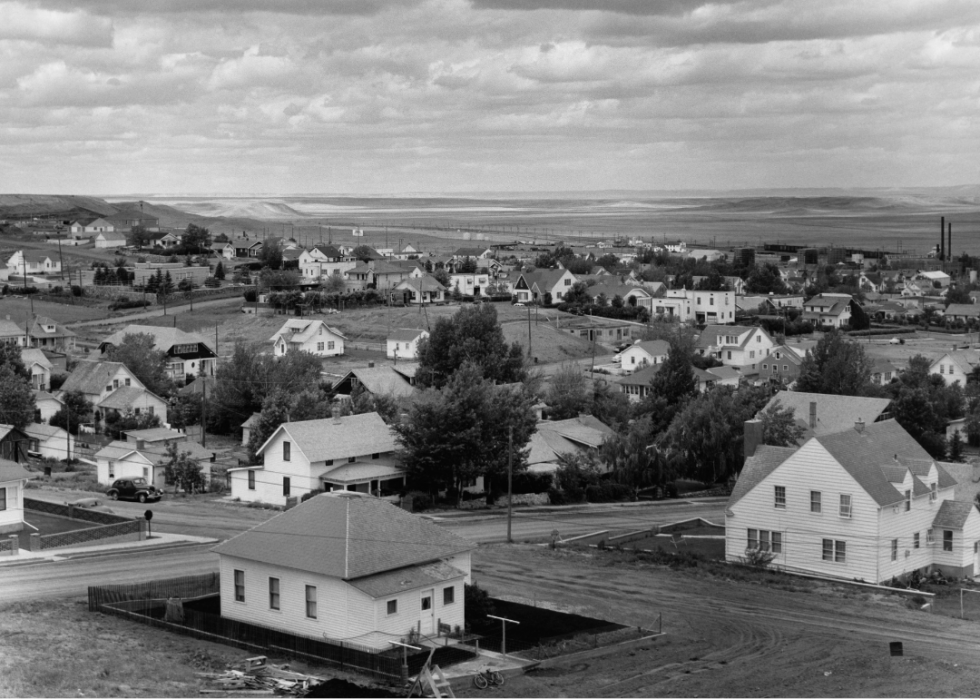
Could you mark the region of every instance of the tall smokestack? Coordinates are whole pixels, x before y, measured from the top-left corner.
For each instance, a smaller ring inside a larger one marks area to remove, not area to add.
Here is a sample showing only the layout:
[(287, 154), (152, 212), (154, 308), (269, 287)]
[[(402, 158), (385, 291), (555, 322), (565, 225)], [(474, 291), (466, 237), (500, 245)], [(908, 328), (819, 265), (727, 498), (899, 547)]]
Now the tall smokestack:
[(952, 261), (953, 256), (952, 253), (952, 234), (951, 232), (952, 226), (951, 222), (947, 224), (948, 237), (947, 248), (948, 261)]
[(945, 217), (941, 215), (940, 238), (940, 260), (945, 262), (945, 238), (944, 234), (945, 228)]

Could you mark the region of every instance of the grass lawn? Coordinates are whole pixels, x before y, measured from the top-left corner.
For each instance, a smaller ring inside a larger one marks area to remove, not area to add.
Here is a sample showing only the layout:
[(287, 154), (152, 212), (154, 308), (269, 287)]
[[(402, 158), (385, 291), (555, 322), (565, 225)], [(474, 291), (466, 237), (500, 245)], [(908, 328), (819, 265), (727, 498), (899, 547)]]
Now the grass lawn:
[[(71, 304), (66, 296), (66, 303), (55, 303), (33, 299), (33, 314), (47, 317), (59, 323), (99, 319), (108, 317), (109, 312), (107, 308), (97, 306), (93, 307), (80, 304)], [(0, 296), (0, 317), (9, 316), (11, 320), (19, 324), (23, 325), (31, 314), (32, 300), (26, 297), (16, 296), (16, 292), (10, 296)]]
[(64, 518), (32, 511), (25, 511), (25, 522), (31, 526), (21, 531), (19, 535), (20, 547), (24, 549), (29, 549), (30, 534), (37, 533), (43, 536), (91, 528), (99, 525), (91, 522), (80, 520), (71, 520)]
[(659, 549), (669, 553), (696, 553), (713, 560), (723, 560), (725, 556), (725, 542), (723, 538), (681, 538), (675, 546), (671, 535), (657, 535), (623, 544), (623, 548), (646, 550), (652, 550)]

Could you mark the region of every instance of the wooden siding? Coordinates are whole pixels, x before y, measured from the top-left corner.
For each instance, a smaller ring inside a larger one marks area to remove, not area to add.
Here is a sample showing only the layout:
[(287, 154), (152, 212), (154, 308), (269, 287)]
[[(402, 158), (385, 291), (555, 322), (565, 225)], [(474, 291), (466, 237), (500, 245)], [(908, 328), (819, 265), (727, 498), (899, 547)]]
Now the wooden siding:
[(13, 529), (14, 526), (22, 525), (24, 512), (23, 495), (23, 486), (26, 481), (16, 480), (14, 481), (7, 481), (0, 483), (0, 488), (6, 488), (6, 510), (0, 510), (0, 527)]
[[(726, 518), (726, 560), (740, 560), (745, 554), (748, 528), (783, 532), (783, 553), (772, 561), (776, 566), (834, 576), (877, 581), (874, 548), (878, 519), (878, 505), (815, 439), (811, 439), (738, 502), (729, 508), (734, 515)], [(822, 560), (822, 539), (846, 541), (846, 561), (842, 563)], [(839, 514), (839, 497), (843, 493), (852, 497), (852, 517), (843, 519)], [(774, 508), (774, 488), (777, 484), (786, 487), (786, 508)], [(810, 513), (810, 493), (813, 489), (821, 492), (822, 512)]]

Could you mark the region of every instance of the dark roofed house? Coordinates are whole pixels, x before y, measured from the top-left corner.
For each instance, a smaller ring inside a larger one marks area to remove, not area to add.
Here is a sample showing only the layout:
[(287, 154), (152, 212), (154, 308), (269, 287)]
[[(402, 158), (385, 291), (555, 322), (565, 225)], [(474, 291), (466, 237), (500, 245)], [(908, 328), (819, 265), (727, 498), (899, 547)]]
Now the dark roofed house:
[(794, 410), (796, 422), (805, 429), (804, 439), (814, 435), (822, 436), (850, 430), (858, 420), (868, 424), (891, 418), (889, 410), (891, 399), (883, 398), (844, 396), (793, 391), (779, 391), (766, 405), (763, 411), (778, 402), (781, 408), (790, 408)]
[(76, 333), (62, 325), (48, 318), (41, 316), (36, 316), (28, 332), (32, 347), (51, 349), (62, 351), (74, 349)]
[(435, 638), (441, 624), (454, 628), (465, 625), (463, 584), (470, 582), (470, 557), (474, 544), (444, 528), (381, 499), (350, 492), (321, 494), (213, 548), (220, 558), (221, 615), (226, 618), (313, 637), (355, 642), (359, 646), (380, 651), (392, 648), (390, 640), (407, 637), (412, 632)]
[(742, 561), (749, 552), (761, 551), (772, 557), (772, 565), (788, 570), (841, 578), (879, 582), (937, 569), (956, 577), (972, 577), (980, 568), (975, 542), (980, 540), (980, 514), (971, 502), (954, 500), (957, 482), (941, 463), (937, 462), (895, 421), (866, 422), (859, 417), (849, 429), (809, 437), (800, 447), (751, 446), (754, 440), (746, 440), (748, 455), (726, 508), (726, 559)]
[(139, 334), (147, 334), (153, 337), (155, 350), (164, 352), (167, 356), (167, 373), (173, 380), (186, 383), (200, 375), (214, 376), (217, 357), (213, 349), (203, 337), (195, 333), (189, 333), (173, 327), (163, 327), (143, 325), (129, 325), (106, 338), (100, 343), (99, 348), (103, 355), (107, 355), (112, 347), (120, 345), (126, 335)]

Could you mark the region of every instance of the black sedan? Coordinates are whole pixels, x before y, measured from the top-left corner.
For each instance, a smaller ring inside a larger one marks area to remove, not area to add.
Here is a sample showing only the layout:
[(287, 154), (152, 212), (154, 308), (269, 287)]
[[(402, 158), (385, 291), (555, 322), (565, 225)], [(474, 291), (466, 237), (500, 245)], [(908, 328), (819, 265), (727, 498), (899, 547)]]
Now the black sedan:
[(162, 491), (151, 485), (143, 478), (131, 478), (127, 479), (118, 479), (112, 483), (110, 489), (106, 491), (106, 495), (113, 500), (133, 500), (141, 503), (159, 501), (162, 496)]

